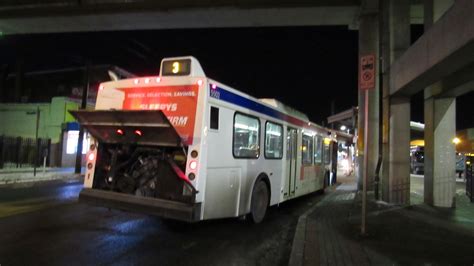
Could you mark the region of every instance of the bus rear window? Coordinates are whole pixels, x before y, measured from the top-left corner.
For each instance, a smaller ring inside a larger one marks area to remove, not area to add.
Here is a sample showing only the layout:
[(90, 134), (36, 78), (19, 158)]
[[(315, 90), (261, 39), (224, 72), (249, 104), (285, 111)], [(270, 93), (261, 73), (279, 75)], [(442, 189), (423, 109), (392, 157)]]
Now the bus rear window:
[(210, 128), (218, 130), (219, 128), (219, 109), (215, 107), (211, 106), (210, 113)]

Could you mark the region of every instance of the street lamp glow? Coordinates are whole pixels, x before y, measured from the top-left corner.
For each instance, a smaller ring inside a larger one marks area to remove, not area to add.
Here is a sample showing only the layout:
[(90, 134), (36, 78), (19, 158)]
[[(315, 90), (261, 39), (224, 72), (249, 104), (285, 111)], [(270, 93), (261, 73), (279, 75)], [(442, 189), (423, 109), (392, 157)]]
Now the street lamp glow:
[(455, 137), (452, 142), (456, 145), (460, 143), (462, 141), (457, 137)]
[(348, 128), (344, 125), (342, 125), (340, 128), (341, 131), (344, 131)]

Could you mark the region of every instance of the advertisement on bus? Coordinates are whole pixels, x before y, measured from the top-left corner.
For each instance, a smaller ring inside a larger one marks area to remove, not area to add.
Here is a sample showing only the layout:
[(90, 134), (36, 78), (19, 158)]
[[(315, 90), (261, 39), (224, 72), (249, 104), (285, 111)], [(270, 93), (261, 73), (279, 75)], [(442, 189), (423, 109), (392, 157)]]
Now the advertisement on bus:
[(194, 130), (196, 110), (198, 97), (198, 85), (188, 85), (184, 86), (171, 86), (149, 87), (127, 88), (121, 90), (125, 92), (125, 98), (123, 104), (123, 110), (161, 110), (165, 114), (172, 125), (173, 125), (185, 144), (190, 146), (192, 143)]

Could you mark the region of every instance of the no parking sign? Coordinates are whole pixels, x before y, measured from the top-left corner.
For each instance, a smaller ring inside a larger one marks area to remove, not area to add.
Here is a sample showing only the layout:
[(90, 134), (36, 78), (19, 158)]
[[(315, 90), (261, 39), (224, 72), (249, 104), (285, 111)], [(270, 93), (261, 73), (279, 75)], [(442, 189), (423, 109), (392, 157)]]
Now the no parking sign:
[(362, 90), (374, 89), (375, 87), (375, 56), (372, 54), (363, 56), (360, 57), (359, 66), (359, 89)]

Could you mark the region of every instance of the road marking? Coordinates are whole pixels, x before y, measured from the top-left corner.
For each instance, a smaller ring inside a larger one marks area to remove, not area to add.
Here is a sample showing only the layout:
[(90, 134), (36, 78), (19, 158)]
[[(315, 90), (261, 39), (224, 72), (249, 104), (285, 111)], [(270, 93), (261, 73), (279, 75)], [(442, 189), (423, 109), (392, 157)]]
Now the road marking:
[(55, 206), (66, 204), (74, 201), (74, 199), (68, 200), (59, 200), (54, 197), (41, 197), (39, 198), (14, 201), (0, 203), (0, 218), (3, 218), (24, 213), (32, 212), (50, 207)]

